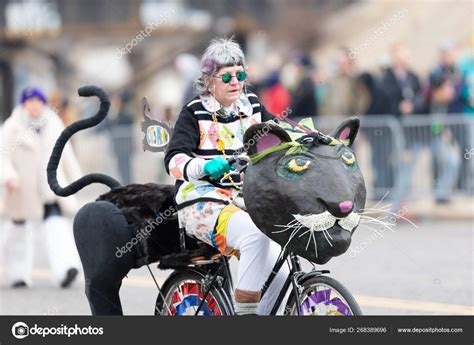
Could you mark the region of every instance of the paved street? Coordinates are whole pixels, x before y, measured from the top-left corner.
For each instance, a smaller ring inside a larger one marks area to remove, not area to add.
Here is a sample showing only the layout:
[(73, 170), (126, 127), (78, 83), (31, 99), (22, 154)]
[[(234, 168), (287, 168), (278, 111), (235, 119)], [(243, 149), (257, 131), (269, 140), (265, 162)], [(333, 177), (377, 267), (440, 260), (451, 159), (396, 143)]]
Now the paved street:
[[(406, 223), (396, 225), (394, 232), (386, 231), (382, 237), (371, 236), (371, 230), (359, 228), (354, 235), (350, 251), (341, 257), (332, 260), (323, 267), (331, 270), (331, 276), (344, 284), (356, 297), (365, 315), (378, 315), (411, 314), (424, 315), (447, 314), (473, 314), (473, 222), (459, 222), (427, 221), (418, 223), (418, 229)], [(90, 314), (89, 308), (83, 290), (83, 280), (78, 281), (71, 289), (63, 290), (52, 286), (50, 282), (51, 274), (48, 269), (41, 244), (37, 241), (37, 262), (34, 274), (34, 287), (15, 291), (3, 286), (0, 291), (0, 314), (46, 314), (55, 315), (78, 314)], [(125, 281), (121, 294), (125, 314), (152, 314), (157, 293), (153, 282), (146, 268), (133, 271)], [(163, 281), (170, 272), (153, 270), (157, 273), (159, 283)], [(236, 262), (233, 258), (233, 266), (235, 274)], [(310, 265), (305, 262), (305, 268), (310, 269)]]

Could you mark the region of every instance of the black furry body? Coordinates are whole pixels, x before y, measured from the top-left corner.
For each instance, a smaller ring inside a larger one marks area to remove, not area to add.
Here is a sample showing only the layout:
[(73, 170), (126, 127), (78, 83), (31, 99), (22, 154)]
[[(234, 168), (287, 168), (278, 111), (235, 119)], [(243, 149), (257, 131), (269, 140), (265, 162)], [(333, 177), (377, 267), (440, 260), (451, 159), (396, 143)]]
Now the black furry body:
[(175, 211), (174, 200), (173, 202), (174, 187), (170, 185), (161, 185), (149, 183), (147, 184), (132, 184), (127, 186), (116, 188), (100, 196), (96, 201), (106, 201), (115, 205), (123, 214), (128, 224), (128, 228), (132, 236), (136, 236), (148, 226), (152, 226), (152, 230), (149, 237), (148, 236), (137, 245), (134, 254), (136, 258), (135, 268), (156, 261), (163, 256), (179, 251), (179, 239), (178, 226), (176, 221), (176, 217), (162, 217), (163, 220), (158, 226), (156, 220), (157, 216), (167, 210)]
[[(186, 251), (180, 250), (178, 221), (176, 215), (162, 217), (163, 221), (159, 225), (156, 221), (157, 215), (175, 208), (173, 198), (175, 186), (151, 184), (136, 184), (115, 188), (109, 192), (100, 196), (96, 201), (85, 205), (77, 214), (74, 221), (74, 234), (77, 247), (84, 269), (86, 293), (93, 315), (122, 315), (122, 310), (119, 292), (122, 280), (132, 268), (138, 268), (144, 265), (159, 261), (159, 268), (164, 269), (177, 269), (186, 267), (192, 258), (200, 256), (210, 257), (217, 252), (210, 247), (187, 236), (186, 241)], [(123, 248), (141, 233), (149, 224), (154, 224), (148, 236), (142, 236), (134, 246), (129, 245), (130, 250), (122, 253), (118, 249)]]

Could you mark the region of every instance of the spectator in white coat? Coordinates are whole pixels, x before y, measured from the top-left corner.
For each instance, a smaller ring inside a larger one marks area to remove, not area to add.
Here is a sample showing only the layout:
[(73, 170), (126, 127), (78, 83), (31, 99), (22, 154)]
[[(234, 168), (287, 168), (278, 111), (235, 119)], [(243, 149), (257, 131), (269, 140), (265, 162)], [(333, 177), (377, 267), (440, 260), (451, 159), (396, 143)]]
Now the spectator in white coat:
[[(57, 284), (67, 288), (76, 278), (80, 266), (76, 248), (74, 243), (70, 219), (64, 217), (73, 215), (77, 209), (75, 197), (59, 198), (51, 191), (47, 182), (46, 171), (47, 164), (54, 145), (64, 127), (58, 115), (48, 107), (44, 94), (37, 88), (27, 88), (22, 92), (21, 101), (3, 125), (0, 149), (1, 171), (0, 176), (3, 187), (2, 213), (8, 220), (3, 230), (4, 247), (0, 252), (3, 257), (4, 271), (7, 283), (13, 287), (25, 287), (31, 285), (32, 280), (34, 236), (40, 236), (45, 243), (49, 263)], [(58, 177), (62, 184), (68, 184), (82, 175), (71, 147), (66, 146), (58, 171)]]

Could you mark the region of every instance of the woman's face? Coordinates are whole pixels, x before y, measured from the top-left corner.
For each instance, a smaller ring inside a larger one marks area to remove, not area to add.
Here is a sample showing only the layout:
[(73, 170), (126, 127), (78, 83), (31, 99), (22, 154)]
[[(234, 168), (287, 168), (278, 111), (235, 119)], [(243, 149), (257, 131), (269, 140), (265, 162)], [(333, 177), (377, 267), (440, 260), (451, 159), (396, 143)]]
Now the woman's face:
[(38, 98), (36, 97), (32, 97), (24, 102), (23, 105), (24, 108), (27, 112), (32, 118), (38, 118), (42, 113), (44, 109), (44, 105), (42, 101)]
[[(211, 82), (211, 92), (214, 92), (214, 96), (220, 104), (227, 107), (234, 103), (235, 101), (239, 99), (244, 85), (245, 81), (239, 82), (236, 77), (237, 72), (245, 71), (243, 67), (238, 65), (233, 65), (235, 66), (221, 68), (216, 74)], [(231, 81), (228, 83), (224, 83), (221, 76), (225, 74), (228, 73), (232, 75)]]

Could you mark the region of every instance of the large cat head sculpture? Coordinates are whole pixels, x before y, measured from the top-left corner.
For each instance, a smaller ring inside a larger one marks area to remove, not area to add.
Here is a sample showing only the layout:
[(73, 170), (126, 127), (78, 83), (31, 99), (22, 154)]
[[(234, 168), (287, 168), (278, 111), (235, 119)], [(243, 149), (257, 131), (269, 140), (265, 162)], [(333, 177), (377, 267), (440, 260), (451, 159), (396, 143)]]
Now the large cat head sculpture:
[(253, 162), (248, 168), (246, 173), (243, 193), (246, 207), (254, 223), (269, 237), (289, 250), (317, 264), (324, 264), (333, 257), (345, 253), (351, 242), (351, 237), (360, 220), (360, 214), (365, 205), (366, 197), (366, 187), (355, 155), (351, 148), (359, 128), (359, 119), (351, 118), (341, 123), (323, 143), (315, 137), (304, 136), (294, 142), (287, 131), (275, 124), (263, 123), (252, 126), (246, 131), (244, 139), (248, 153)]

